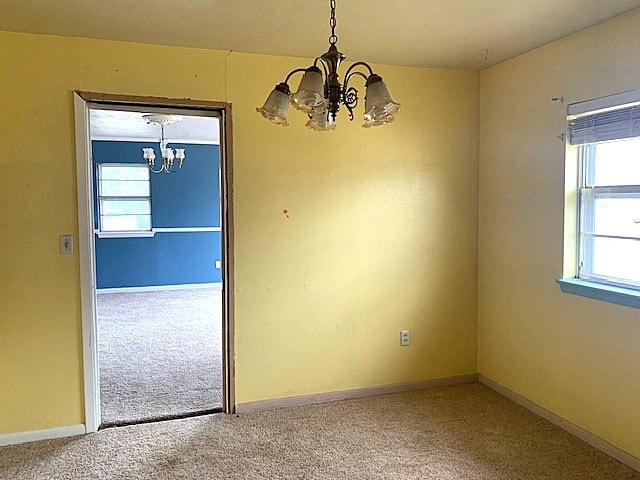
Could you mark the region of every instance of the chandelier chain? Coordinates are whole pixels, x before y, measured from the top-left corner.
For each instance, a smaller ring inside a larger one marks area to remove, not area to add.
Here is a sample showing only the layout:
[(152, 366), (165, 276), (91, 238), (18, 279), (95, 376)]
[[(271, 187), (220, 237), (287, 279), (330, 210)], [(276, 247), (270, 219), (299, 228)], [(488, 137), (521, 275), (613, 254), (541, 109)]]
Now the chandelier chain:
[(335, 13), (336, 9), (336, 0), (330, 0), (330, 22), (329, 22), (331, 29), (331, 36), (329, 37), (329, 41), (330, 45), (336, 45), (338, 38), (335, 33), (336, 21)]

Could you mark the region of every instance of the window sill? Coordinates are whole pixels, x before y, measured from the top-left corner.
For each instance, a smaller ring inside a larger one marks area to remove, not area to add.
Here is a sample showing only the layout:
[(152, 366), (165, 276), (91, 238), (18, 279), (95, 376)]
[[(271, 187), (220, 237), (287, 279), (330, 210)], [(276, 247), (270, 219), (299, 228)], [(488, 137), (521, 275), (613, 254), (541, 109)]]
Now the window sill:
[(136, 238), (155, 237), (155, 231), (132, 231), (110, 232), (102, 232), (95, 229), (95, 233), (98, 238)]
[(563, 292), (626, 306), (640, 309), (640, 293), (639, 291), (592, 282), (576, 278), (560, 278), (556, 280)]

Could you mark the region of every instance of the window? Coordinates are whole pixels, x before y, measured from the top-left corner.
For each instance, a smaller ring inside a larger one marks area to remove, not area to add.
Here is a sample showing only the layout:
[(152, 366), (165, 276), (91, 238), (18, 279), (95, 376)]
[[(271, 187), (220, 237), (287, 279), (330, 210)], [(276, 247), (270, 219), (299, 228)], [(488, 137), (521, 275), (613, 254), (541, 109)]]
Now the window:
[(591, 282), (640, 291), (640, 91), (626, 93), (570, 105), (568, 121), (570, 150), (575, 149), (578, 161), (577, 216), (577, 253), (576, 278)]
[(588, 144), (580, 147), (581, 168), (579, 194), (579, 231), (580, 235), (578, 277), (607, 283), (640, 289), (640, 137)]
[(98, 188), (99, 228), (100, 232), (151, 232), (151, 224), (150, 176), (148, 167), (143, 164), (99, 164), (98, 169)]

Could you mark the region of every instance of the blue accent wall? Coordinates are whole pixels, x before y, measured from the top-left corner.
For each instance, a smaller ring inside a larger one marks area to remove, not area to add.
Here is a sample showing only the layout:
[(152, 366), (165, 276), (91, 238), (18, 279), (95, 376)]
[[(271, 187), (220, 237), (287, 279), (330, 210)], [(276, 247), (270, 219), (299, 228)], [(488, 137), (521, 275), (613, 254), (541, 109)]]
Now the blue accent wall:
[[(111, 288), (221, 282), (221, 270), (215, 267), (215, 261), (221, 259), (221, 232), (156, 232), (154, 237), (116, 238), (95, 238), (97, 288)], [(210, 145), (169, 143), (170, 148), (185, 148), (186, 157), (181, 171), (173, 174), (151, 174), (151, 207), (153, 228), (220, 227), (220, 206), (219, 145)], [(92, 156), (95, 169), (94, 196), (96, 227), (99, 217), (97, 195), (97, 165), (101, 163), (145, 163), (142, 157), (142, 148), (155, 147), (157, 156), (156, 165), (160, 156), (157, 142), (92, 141)]]

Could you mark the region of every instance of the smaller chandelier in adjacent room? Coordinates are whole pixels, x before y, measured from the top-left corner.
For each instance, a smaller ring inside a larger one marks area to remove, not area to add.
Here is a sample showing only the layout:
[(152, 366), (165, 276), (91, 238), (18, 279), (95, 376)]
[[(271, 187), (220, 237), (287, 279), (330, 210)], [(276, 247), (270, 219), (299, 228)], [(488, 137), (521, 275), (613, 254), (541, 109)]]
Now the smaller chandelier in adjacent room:
[[(185, 149), (179, 148), (175, 149), (167, 147), (168, 141), (165, 136), (165, 126), (179, 122), (183, 118), (177, 115), (154, 114), (142, 115), (142, 118), (149, 124), (155, 124), (161, 126), (160, 149), (162, 161), (158, 168), (155, 167), (155, 162), (156, 156), (153, 148), (143, 148), (143, 156), (146, 161), (151, 172), (156, 173), (174, 173), (180, 170), (185, 156)], [(174, 161), (177, 160), (177, 165)]]
[[(310, 67), (296, 69), (290, 72), (282, 83), (277, 84), (262, 107), (256, 109), (266, 119), (276, 124), (286, 126), (289, 103), (308, 115), (307, 127), (317, 131), (335, 130), (336, 117), (341, 105), (345, 106), (349, 113), (350, 119), (354, 118), (353, 111), (358, 103), (358, 90), (348, 83), (357, 75), (365, 80), (366, 91), (365, 96), (364, 127), (379, 126), (393, 121), (400, 107), (392, 98), (386, 85), (380, 76), (374, 73), (371, 67), (366, 62), (356, 62), (347, 69), (342, 84), (338, 74), (338, 68), (346, 56), (337, 50), (336, 20), (335, 16), (336, 0), (330, 0), (330, 20), (331, 34), (329, 38), (329, 50), (315, 60)], [(297, 91), (292, 96), (288, 83), (293, 74), (304, 72)]]

